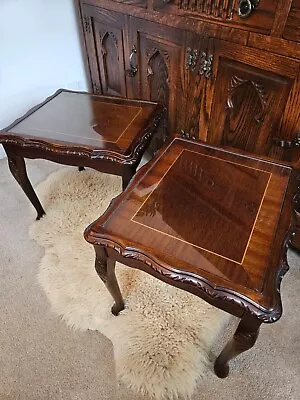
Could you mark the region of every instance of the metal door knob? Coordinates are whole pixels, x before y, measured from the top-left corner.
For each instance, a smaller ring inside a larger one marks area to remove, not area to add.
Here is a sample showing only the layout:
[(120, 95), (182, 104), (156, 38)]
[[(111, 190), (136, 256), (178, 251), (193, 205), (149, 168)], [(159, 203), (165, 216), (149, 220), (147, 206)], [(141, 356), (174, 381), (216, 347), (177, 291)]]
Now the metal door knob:
[(258, 6), (259, 2), (259, 0), (240, 0), (239, 3), (238, 14), (240, 18), (248, 18), (251, 14), (254, 9)]

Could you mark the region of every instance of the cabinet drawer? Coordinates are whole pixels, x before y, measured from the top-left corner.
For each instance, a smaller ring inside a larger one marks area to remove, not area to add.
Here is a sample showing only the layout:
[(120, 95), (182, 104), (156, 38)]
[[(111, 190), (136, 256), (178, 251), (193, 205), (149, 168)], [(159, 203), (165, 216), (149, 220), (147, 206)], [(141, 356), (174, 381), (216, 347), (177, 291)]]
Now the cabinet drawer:
[(246, 14), (247, 3), (252, 2), (253, 3), (259, 0), (235, 0), (231, 1), (225, 0), (214, 1), (208, 0), (202, 0), (198, 1), (192, 0), (176, 0), (167, 2), (164, 0), (154, 0), (154, 8), (158, 11), (199, 19), (207, 19), (220, 22), (243, 29), (253, 31), (264, 33), (270, 33), (272, 28), (277, 7), (278, 0), (260, 0), (256, 8), (253, 8), (248, 17), (244, 18), (239, 16), (239, 12), (244, 15)]
[(300, 0), (293, 0), (289, 15), (287, 21), (284, 32), (283, 37), (289, 40), (296, 41), (300, 42)]

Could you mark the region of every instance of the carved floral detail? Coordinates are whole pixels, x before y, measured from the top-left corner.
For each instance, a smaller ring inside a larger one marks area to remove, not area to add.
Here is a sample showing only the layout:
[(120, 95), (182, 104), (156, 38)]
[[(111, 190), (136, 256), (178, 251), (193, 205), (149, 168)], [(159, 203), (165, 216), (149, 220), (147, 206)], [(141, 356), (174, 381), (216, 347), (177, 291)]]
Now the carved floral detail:
[[(201, 0), (197, 1), (193, 0), (178, 0), (178, 8), (184, 10), (190, 11), (198, 13), (205, 15), (223, 19), (230, 20), (232, 19), (234, 11), (237, 7), (237, 0), (230, 1), (226, 0), (211, 1), (205, 0)], [(167, 1), (161, 0), (165, 3)]]
[(154, 47), (150, 49), (148, 48), (146, 49), (147, 65), (149, 65), (152, 58), (158, 53), (163, 57), (168, 66), (169, 69), (170, 67), (170, 57), (167, 51), (162, 51), (156, 47)]
[(230, 109), (234, 109), (233, 97), (240, 87), (247, 84), (251, 84), (255, 89), (260, 101), (261, 105), (261, 111), (255, 117), (256, 122), (260, 125), (263, 123), (265, 116), (267, 112), (268, 98), (266, 91), (263, 85), (259, 82), (252, 80), (242, 78), (235, 75), (231, 79), (229, 85), (228, 92), (227, 105)]
[[(111, 38), (112, 39), (115, 46), (118, 51), (118, 41), (114, 33), (112, 32), (106, 32), (103, 36), (100, 32), (99, 35), (101, 46), (101, 52), (103, 56), (107, 55), (107, 51), (105, 47), (105, 41), (109, 38)], [(119, 57), (118, 55), (118, 59), (119, 61)]]
[(111, 32), (107, 32), (103, 35), (100, 34), (100, 40), (102, 44), (102, 46), (104, 42), (108, 36), (112, 38), (116, 48), (118, 48), (118, 40), (114, 33), (110, 31)]
[[(133, 250), (129, 250), (112, 240), (95, 235), (89, 231), (85, 236), (88, 241), (94, 245), (100, 245), (114, 250), (119, 253), (122, 257), (136, 260), (143, 263), (147, 267), (155, 273), (180, 284), (191, 286), (199, 290), (199, 297), (202, 297), (200, 292), (202, 292), (213, 300), (220, 300), (227, 303), (230, 303), (242, 309), (242, 313), (250, 314), (259, 320), (265, 323), (272, 323), (277, 321), (282, 315), (282, 308), (280, 298), (280, 285), (283, 275), (287, 272), (288, 268), (286, 257), (286, 252), (284, 252), (278, 271), (276, 286), (278, 295), (276, 305), (272, 310), (265, 310), (257, 305), (237, 294), (232, 291), (224, 289), (220, 287), (214, 287), (203, 278), (198, 276), (190, 276), (186, 274), (173, 271), (155, 261), (147, 255)], [(291, 237), (291, 232), (287, 235)]]
[(91, 32), (91, 26), (90, 17), (88, 16), (84, 16), (83, 19), (83, 23), (84, 31), (88, 34), (92, 33)]

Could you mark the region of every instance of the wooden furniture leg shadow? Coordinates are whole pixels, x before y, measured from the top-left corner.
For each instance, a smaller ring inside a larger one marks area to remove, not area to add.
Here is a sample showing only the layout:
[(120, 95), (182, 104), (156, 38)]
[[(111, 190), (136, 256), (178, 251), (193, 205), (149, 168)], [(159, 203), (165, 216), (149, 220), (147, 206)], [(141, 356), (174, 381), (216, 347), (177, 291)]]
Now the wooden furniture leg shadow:
[(297, 208), (300, 183), (296, 180), (297, 172), (292, 167), (176, 137), (171, 140), (150, 162), (140, 169), (125, 191), (112, 202), (105, 213), (85, 230), (85, 239), (94, 246), (96, 254), (95, 269), (114, 299), (112, 312), (115, 316), (126, 307), (115, 275), (115, 261), (121, 262), (129, 267), (140, 269), (165, 282), (200, 297), (212, 305), (240, 318), (240, 322), (232, 339), (216, 359), (214, 369), (218, 377), (223, 378), (229, 374), (229, 361), (255, 345), (261, 323), (273, 323), (281, 317), (282, 311), (280, 292), (280, 282), (288, 267), (286, 254), (293, 233), (295, 221), (293, 208)]

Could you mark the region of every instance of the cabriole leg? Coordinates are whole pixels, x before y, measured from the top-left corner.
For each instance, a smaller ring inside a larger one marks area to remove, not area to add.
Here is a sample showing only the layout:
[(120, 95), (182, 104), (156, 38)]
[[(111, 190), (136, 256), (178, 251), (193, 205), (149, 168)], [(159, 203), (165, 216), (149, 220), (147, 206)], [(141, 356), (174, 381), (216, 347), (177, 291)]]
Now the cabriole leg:
[(28, 198), (36, 210), (37, 212), (37, 221), (45, 214), (45, 212), (27, 176), (25, 161), (22, 157), (14, 155), (5, 149), (7, 154), (9, 168), (12, 174), (21, 187)]
[(104, 283), (113, 298), (115, 302), (111, 310), (113, 314), (117, 316), (121, 310), (122, 311), (125, 308), (124, 303), (116, 277), (115, 272), (115, 261), (111, 260), (107, 255), (105, 249), (101, 246), (95, 246), (96, 257), (95, 264), (95, 268), (98, 275)]
[(229, 367), (228, 362), (243, 352), (248, 350), (253, 347), (255, 343), (258, 336), (259, 330), (261, 323), (257, 318), (249, 316), (243, 317), (238, 326), (233, 338), (231, 340), (225, 347), (215, 362), (214, 368), (216, 375), (220, 378), (224, 378), (228, 376), (229, 372)]

